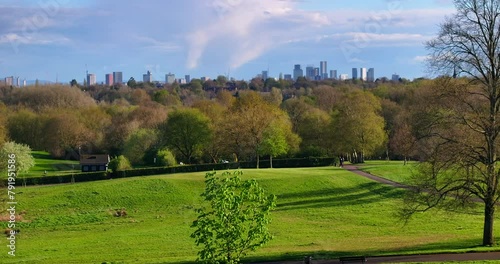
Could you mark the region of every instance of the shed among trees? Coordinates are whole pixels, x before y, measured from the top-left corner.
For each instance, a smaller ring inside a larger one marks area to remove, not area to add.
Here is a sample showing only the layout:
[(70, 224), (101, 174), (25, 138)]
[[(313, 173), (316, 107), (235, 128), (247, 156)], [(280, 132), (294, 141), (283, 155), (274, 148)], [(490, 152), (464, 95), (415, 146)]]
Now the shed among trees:
[(90, 172), (103, 171), (107, 171), (109, 162), (110, 162), (110, 158), (109, 155), (81, 155), (80, 159), (80, 163), (82, 172)]

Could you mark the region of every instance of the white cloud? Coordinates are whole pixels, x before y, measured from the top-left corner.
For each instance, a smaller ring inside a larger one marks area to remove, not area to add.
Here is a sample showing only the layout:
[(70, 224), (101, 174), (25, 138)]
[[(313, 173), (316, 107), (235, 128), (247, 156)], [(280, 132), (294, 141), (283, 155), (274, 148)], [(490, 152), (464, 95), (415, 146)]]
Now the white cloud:
[(318, 28), (331, 24), (328, 17), (318, 12), (308, 12), (296, 9), (294, 1), (272, 0), (265, 1), (257, 0), (213, 0), (209, 6), (217, 8), (216, 17), (213, 18), (211, 23), (201, 25), (186, 37), (189, 46), (187, 68), (196, 68), (211, 45), (223, 46), (217, 49), (222, 58), (230, 61), (230, 67), (237, 68), (270, 50), (279, 47), (287, 42), (287, 35), (301, 33), (308, 24)]
[(161, 41), (151, 37), (143, 36), (135, 36), (135, 39), (144, 45), (143, 49), (145, 49), (162, 52), (171, 52), (176, 51), (180, 49), (179, 45), (175, 43), (167, 41)]
[(424, 56), (415, 56), (412, 60), (412, 62), (417, 63), (421, 63), (425, 62), (430, 59), (430, 56), (426, 55), (422, 55)]
[(70, 39), (63, 36), (58, 35), (44, 34), (32, 34), (22, 35), (14, 33), (10, 33), (6, 34), (0, 35), (0, 44), (10, 43), (13, 45), (23, 44), (26, 45), (41, 45), (58, 44), (58, 45), (70, 43)]

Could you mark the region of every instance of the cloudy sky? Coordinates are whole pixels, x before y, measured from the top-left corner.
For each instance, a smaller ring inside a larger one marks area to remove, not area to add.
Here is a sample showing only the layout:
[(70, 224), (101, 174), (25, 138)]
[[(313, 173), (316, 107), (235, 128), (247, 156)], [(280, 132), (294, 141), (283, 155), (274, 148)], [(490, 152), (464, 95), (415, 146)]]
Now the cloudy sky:
[(150, 69), (155, 80), (164, 80), (165, 73), (172, 72), (179, 78), (189, 73), (192, 77), (227, 75), (240, 79), (250, 79), (263, 70), (269, 69), (270, 76), (291, 73), (294, 64), (319, 66), (319, 61), (324, 60), (328, 61), (328, 69), (350, 74), (352, 67), (375, 68), (375, 77), (390, 76), (395, 73), (410, 79), (429, 75), (422, 63), (427, 53), (424, 43), (435, 36), (444, 17), (453, 13), (454, 8), (451, 0), (205, 0), (145, 0), (141, 1), (119, 0), (0, 0), (0, 77), (11, 76), (33, 79), (68, 81), (75, 79), (82, 83), (86, 70), (96, 74), (98, 82), (104, 81), (105, 74), (115, 71), (122, 71), (125, 80), (131, 77), (142, 81), (142, 74)]

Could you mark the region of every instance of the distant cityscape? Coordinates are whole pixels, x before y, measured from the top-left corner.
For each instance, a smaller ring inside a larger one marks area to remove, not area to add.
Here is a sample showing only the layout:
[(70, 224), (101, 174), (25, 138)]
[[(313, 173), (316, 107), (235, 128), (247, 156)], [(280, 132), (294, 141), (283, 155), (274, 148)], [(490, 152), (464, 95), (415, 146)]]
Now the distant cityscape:
[[(319, 67), (315, 67), (315, 65), (307, 65), (305, 71), (300, 64), (295, 64), (291, 74), (286, 74), (280, 73), (278, 77), (271, 77), (268, 70), (264, 70), (255, 76), (255, 78), (260, 78), (264, 80), (271, 78), (278, 80), (296, 81), (299, 78), (305, 77), (308, 80), (315, 81), (328, 80), (326, 79), (345, 81), (350, 79), (353, 80), (360, 80), (366, 82), (374, 82), (376, 81), (374, 68), (352, 68), (351, 75), (344, 73), (338, 73), (338, 69), (328, 71), (327, 61), (320, 61)], [(154, 80), (152, 72), (148, 71), (143, 75), (142, 82), (148, 83), (171, 84), (175, 83), (184, 84), (191, 82), (191, 75), (185, 75), (184, 78), (176, 78), (175, 74), (170, 72), (166, 74), (164, 80)], [(123, 79), (123, 72), (117, 71), (118, 72), (106, 73), (104, 77), (104, 81), (99, 84), (110, 86), (118, 84), (126, 84)], [(33, 81), (28, 81), (19, 77), (10, 76), (4, 78), (4, 84), (8, 86), (23, 87), (27, 86), (33, 83)], [(83, 84), (87, 86), (98, 85), (96, 74), (87, 72)], [(399, 81), (401, 77), (397, 74), (393, 74), (390, 79), (393, 81)], [(211, 79), (210, 77), (200, 77), (200, 81), (204, 82)], [(42, 81), (42, 83), (53, 83), (49, 81)], [(233, 80), (233, 78), (227, 78)], [(58, 83), (57, 79), (55, 83)]]

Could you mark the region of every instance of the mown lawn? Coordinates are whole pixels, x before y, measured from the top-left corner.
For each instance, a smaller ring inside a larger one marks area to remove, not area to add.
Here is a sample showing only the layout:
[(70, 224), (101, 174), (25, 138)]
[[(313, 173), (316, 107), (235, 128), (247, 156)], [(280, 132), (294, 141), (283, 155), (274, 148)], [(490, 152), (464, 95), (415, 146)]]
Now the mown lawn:
[[(193, 209), (200, 206), (205, 172), (159, 176), (152, 176), (52, 186), (28, 187), (17, 190), (18, 212), (23, 212), (24, 223), (20, 224), (21, 232), (18, 236), (16, 258), (8, 257), (6, 250), (0, 259), (0, 263), (174, 263), (195, 261), (197, 249), (189, 235), (193, 231), (189, 226), (196, 217)], [(414, 219), (405, 225), (396, 216), (402, 191), (379, 184), (339, 168), (326, 167), (320, 168), (244, 170), (243, 178), (255, 178), (268, 192), (278, 195), (278, 206), (272, 214), (273, 220), (270, 229), (275, 237), (270, 243), (249, 256), (248, 261), (293, 259), (300, 260), (306, 255), (313, 255), (315, 259), (352, 255), (374, 255), (464, 251), (493, 249), (477, 247), (481, 242), (482, 217), (480, 208), (468, 213), (432, 211), (416, 215)], [(113, 217), (113, 212), (124, 207), (128, 214), (126, 217)]]
[(372, 161), (367, 161), (363, 164), (355, 164), (359, 169), (368, 173), (400, 183), (405, 183), (409, 180), (413, 173), (415, 173), (417, 169), (416, 167), (418, 163), (416, 162), (408, 162), (405, 166), (403, 161), (395, 161), (377, 160)]
[(52, 158), (47, 152), (39, 151), (33, 151), (32, 154), (35, 159), (35, 166), (31, 168), (29, 172), (19, 175), (20, 178), (25, 177), (51, 176), (56, 175), (61, 175), (73, 173), (81, 173), (80, 168), (79, 161), (69, 160), (57, 160)]

